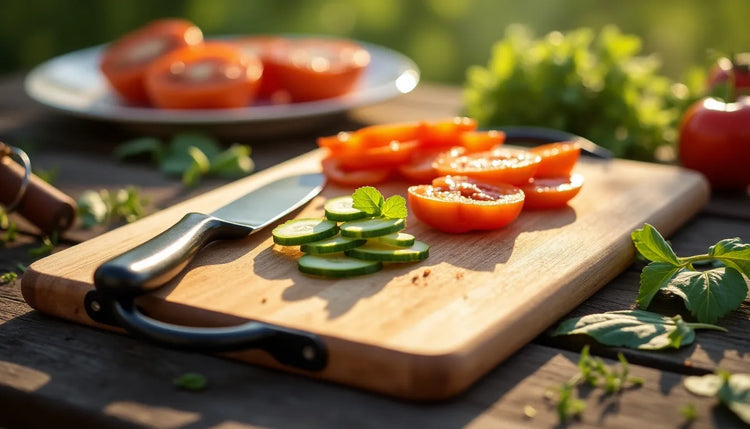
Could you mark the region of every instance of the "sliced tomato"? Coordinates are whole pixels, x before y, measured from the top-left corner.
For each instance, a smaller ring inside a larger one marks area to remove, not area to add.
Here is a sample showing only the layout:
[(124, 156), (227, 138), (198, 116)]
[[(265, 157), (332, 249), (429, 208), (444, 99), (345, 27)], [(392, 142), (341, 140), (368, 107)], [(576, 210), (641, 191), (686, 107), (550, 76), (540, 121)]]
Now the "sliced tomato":
[(147, 25), (125, 35), (105, 48), (100, 64), (100, 69), (114, 90), (121, 96), (130, 102), (142, 104), (149, 102), (144, 82), (146, 70), (154, 61), (167, 53), (183, 47), (197, 45), (203, 42), (203, 38), (201, 30), (189, 21), (181, 19), (164, 19), (151, 22)]
[(489, 131), (466, 131), (460, 134), (459, 139), (461, 146), (465, 148), (467, 153), (487, 151), (497, 148), (505, 142), (505, 132), (494, 130)]
[(419, 146), (419, 142), (415, 140), (401, 142), (394, 140), (388, 145), (372, 147), (368, 147), (361, 149), (347, 149), (332, 153), (332, 157), (337, 160), (342, 167), (347, 170), (355, 170), (373, 168), (394, 168), (407, 162), (415, 151)]
[(569, 201), (579, 193), (584, 181), (583, 176), (579, 174), (572, 174), (574, 175), (554, 178), (532, 178), (529, 182), (521, 187), (526, 196), (525, 209), (549, 209), (565, 207)]
[(436, 151), (418, 150), (413, 153), (408, 161), (398, 167), (398, 173), (410, 183), (428, 183), (440, 175), (434, 166), (434, 162), (442, 153), (442, 151)]
[(555, 143), (551, 143), (531, 148), (530, 151), (540, 156), (541, 161), (535, 173), (535, 177), (555, 177), (566, 176), (570, 174), (580, 155), (580, 145), (575, 142), (559, 142)]
[(273, 102), (281, 103), (288, 100), (289, 96), (282, 87), (278, 75), (278, 71), (274, 69), (274, 64), (270, 59), (274, 51), (278, 49), (285, 43), (285, 39), (281, 37), (269, 35), (252, 36), (242, 37), (232, 40), (232, 42), (237, 44), (246, 55), (259, 57), (263, 65), (263, 70), (262, 77), (258, 91), (258, 97), (269, 99)]
[(405, 142), (406, 141), (419, 140), (420, 122), (411, 122), (409, 123), (381, 124), (369, 126), (359, 129), (356, 134), (361, 140), (363, 145), (368, 146), (381, 146), (390, 144), (393, 141)]
[(358, 44), (347, 40), (322, 38), (292, 38), (286, 40), (283, 44), (274, 46), (274, 51), (269, 57), (267, 63), (278, 76), (280, 85), (289, 93), (293, 101), (310, 101), (324, 99), (344, 95), (353, 89), (370, 62), (370, 55), (368, 51)]
[(460, 233), (475, 230), (489, 230), (503, 227), (515, 220), (520, 213), (524, 204), (524, 193), (519, 188), (509, 185), (494, 186), (475, 181), (467, 177), (448, 176), (436, 178), (431, 185), (412, 186), (408, 188), (408, 199), (411, 212), (421, 221), (441, 231), (451, 233)]
[(262, 73), (262, 64), (258, 58), (245, 55), (233, 44), (217, 42), (210, 42), (173, 51), (157, 61), (149, 67), (146, 76), (146, 87), (152, 103), (157, 107), (175, 109), (226, 108), (237, 108), (246, 106), (251, 103), (257, 91)]
[(387, 168), (367, 169), (348, 171), (342, 168), (338, 161), (332, 158), (326, 158), (321, 162), (324, 175), (326, 176), (329, 181), (338, 185), (355, 187), (359, 186), (372, 185), (384, 182), (391, 176), (391, 170)]
[(420, 124), (419, 137), (424, 147), (433, 148), (447, 148), (461, 145), (461, 136), (463, 133), (476, 130), (477, 126), (477, 122), (475, 119), (466, 117), (456, 117), (437, 121), (424, 121)]
[(483, 183), (496, 185), (503, 184), (520, 185), (526, 183), (533, 176), (536, 169), (541, 160), (540, 156), (524, 150), (500, 148), (489, 151), (469, 153), (462, 149), (454, 149), (439, 156), (433, 165), (441, 175), (449, 175), (466, 176)]

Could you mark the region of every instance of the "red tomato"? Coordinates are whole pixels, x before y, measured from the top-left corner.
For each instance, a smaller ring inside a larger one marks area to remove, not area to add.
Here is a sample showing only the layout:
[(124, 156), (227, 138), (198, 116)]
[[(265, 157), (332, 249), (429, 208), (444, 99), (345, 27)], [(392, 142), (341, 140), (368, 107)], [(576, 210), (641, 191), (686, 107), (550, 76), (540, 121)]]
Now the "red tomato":
[(350, 150), (343, 150), (338, 152), (332, 153), (332, 157), (338, 161), (342, 168), (349, 170), (387, 167), (391, 169), (407, 162), (420, 144), (416, 140), (400, 142), (395, 140), (387, 145)]
[(391, 170), (387, 168), (371, 169), (366, 169), (351, 171), (344, 170), (336, 160), (332, 158), (327, 158), (322, 161), (322, 166), (323, 172), (329, 181), (338, 185), (355, 187), (359, 186), (372, 185), (384, 182), (390, 177)]
[(500, 228), (510, 223), (518, 217), (524, 204), (524, 193), (520, 189), (510, 185), (493, 186), (474, 181), (466, 177), (455, 177), (449, 176), (436, 178), (431, 185), (412, 186), (408, 188), (408, 201), (411, 212), (421, 221), (441, 231), (451, 233), (459, 233), (475, 230), (487, 230)]
[(376, 125), (368, 126), (356, 131), (356, 135), (361, 139), (363, 145), (368, 146), (380, 146), (389, 144), (394, 141), (405, 142), (419, 139), (420, 123), (415, 122), (403, 123)]
[(461, 136), (463, 133), (476, 130), (477, 122), (475, 119), (464, 117), (456, 117), (448, 119), (436, 121), (425, 121), (420, 124), (419, 135), (419, 140), (421, 140), (424, 147), (437, 148), (447, 148), (461, 145)]
[(412, 183), (423, 183), (430, 182), (439, 175), (438, 171), (434, 168), (434, 163), (437, 158), (443, 151), (431, 151), (421, 150), (414, 152), (408, 161), (398, 167), (398, 172), (408, 181)]
[(569, 201), (578, 194), (583, 184), (583, 177), (579, 174), (572, 174), (574, 175), (554, 178), (532, 178), (527, 184), (520, 186), (525, 195), (524, 209), (548, 209), (565, 207)]
[(229, 108), (245, 107), (253, 100), (258, 88), (262, 72), (262, 64), (258, 58), (244, 55), (234, 44), (211, 42), (196, 46), (186, 47), (168, 54), (154, 63), (148, 68), (146, 76), (146, 87), (152, 103), (157, 107), (176, 109)]
[(746, 189), (750, 184), (750, 168), (748, 164), (750, 156), (750, 97), (739, 97), (735, 103), (725, 103), (713, 98), (706, 98), (697, 102), (690, 107), (683, 116), (680, 128), (679, 151), (681, 161), (684, 166), (698, 171), (704, 174), (715, 189)]
[(154, 61), (167, 53), (183, 47), (201, 44), (203, 39), (200, 29), (188, 21), (181, 19), (164, 19), (151, 22), (145, 26), (125, 35), (108, 46), (103, 53), (100, 65), (101, 71), (118, 94), (127, 100), (134, 103), (144, 103), (148, 102), (144, 81), (146, 70)]
[(533, 175), (541, 160), (540, 156), (524, 150), (500, 148), (495, 150), (468, 154), (463, 150), (455, 149), (440, 155), (433, 165), (441, 175), (467, 176), (480, 182), (496, 185), (503, 184), (519, 185), (526, 183)]
[(733, 81), (734, 83), (734, 93), (739, 94), (750, 95), (750, 53), (742, 53), (736, 55), (734, 59), (726, 58), (720, 58), (709, 74), (708, 83), (708, 88), (713, 89), (723, 83)]
[(465, 148), (467, 153), (472, 153), (477, 152), (488, 151), (498, 147), (504, 143), (505, 139), (505, 133), (500, 131), (491, 130), (489, 131), (467, 131), (460, 134), (459, 139), (460, 145)]
[(293, 101), (309, 101), (329, 98), (344, 95), (353, 89), (370, 62), (370, 55), (368, 51), (356, 43), (346, 40), (319, 38), (300, 38), (286, 40), (283, 44), (274, 46), (274, 50), (268, 59), (267, 63), (278, 77), (280, 85), (288, 91)]
[(258, 90), (258, 97), (270, 99), (274, 102), (284, 102), (289, 96), (282, 87), (278, 75), (278, 71), (274, 69), (273, 63), (270, 59), (274, 51), (281, 48), (282, 44), (285, 43), (285, 39), (281, 37), (268, 35), (241, 37), (232, 41), (237, 44), (245, 55), (258, 57), (261, 61), (263, 65), (263, 71), (261, 81)]
[(551, 143), (531, 148), (530, 152), (537, 154), (541, 157), (541, 161), (533, 177), (555, 177), (566, 176), (570, 174), (580, 155), (580, 144), (573, 142), (559, 142), (557, 143)]

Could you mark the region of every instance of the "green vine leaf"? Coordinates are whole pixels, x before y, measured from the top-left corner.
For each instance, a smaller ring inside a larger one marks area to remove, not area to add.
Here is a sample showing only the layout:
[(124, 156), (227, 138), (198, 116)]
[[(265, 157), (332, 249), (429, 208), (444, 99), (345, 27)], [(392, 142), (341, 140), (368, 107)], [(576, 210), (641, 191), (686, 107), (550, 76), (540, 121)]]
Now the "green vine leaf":
[(707, 323), (714, 323), (721, 317), (738, 308), (747, 296), (748, 288), (746, 281), (738, 271), (729, 267), (724, 267), (705, 271), (680, 271), (665, 289), (683, 298), (687, 308), (699, 321)]

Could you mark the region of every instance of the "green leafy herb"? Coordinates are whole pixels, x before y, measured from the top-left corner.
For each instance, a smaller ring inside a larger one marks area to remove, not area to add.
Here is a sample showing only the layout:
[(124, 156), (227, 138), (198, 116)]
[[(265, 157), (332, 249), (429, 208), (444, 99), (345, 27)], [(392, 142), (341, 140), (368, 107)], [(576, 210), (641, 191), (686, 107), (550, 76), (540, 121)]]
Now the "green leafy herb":
[(376, 217), (380, 216), (388, 218), (399, 219), (407, 217), (406, 201), (401, 195), (394, 195), (385, 200), (382, 195), (377, 189), (371, 186), (366, 186), (356, 189), (352, 196), (353, 204), (353, 208), (360, 210), (371, 216)]
[(173, 379), (173, 385), (182, 389), (193, 391), (199, 391), (205, 389), (207, 385), (207, 380), (202, 374), (196, 373), (185, 373)]
[(494, 44), (488, 65), (470, 67), (467, 71), (464, 96), (467, 115), (477, 119), (481, 126), (489, 127), (503, 125), (534, 125), (561, 129), (586, 137), (612, 150), (615, 156), (639, 159), (655, 159), (661, 147), (674, 148), (682, 109), (698, 96), (688, 87), (674, 83), (668, 78), (658, 74), (660, 64), (655, 56), (640, 56), (642, 41), (637, 36), (623, 34), (614, 26), (605, 26), (598, 35), (586, 27), (565, 33), (553, 32), (536, 39), (527, 27), (513, 24), (507, 28), (503, 39)]
[(694, 404), (691, 402), (680, 408), (680, 412), (687, 421), (690, 422), (694, 421), (698, 417), (698, 413), (696, 408)]
[(10, 219), (6, 212), (0, 207), (0, 229), (5, 231), (0, 238), (0, 244), (5, 245), (14, 242), (17, 238), (18, 234), (17, 223)]
[(153, 137), (142, 137), (127, 141), (117, 146), (113, 151), (115, 158), (120, 161), (136, 157), (147, 156), (152, 160), (157, 162), (162, 157), (164, 149), (161, 140)]
[(98, 191), (88, 190), (83, 192), (77, 201), (79, 219), (81, 220), (82, 227), (87, 229), (100, 225), (106, 224), (123, 220), (129, 223), (134, 221), (144, 216), (147, 201), (141, 197), (137, 188), (130, 187), (126, 189), (120, 189), (113, 192), (103, 189)]
[(563, 321), (551, 335), (587, 334), (602, 344), (610, 346), (622, 346), (635, 349), (648, 350), (658, 350), (668, 348), (678, 348), (692, 343), (695, 338), (695, 329), (709, 329), (727, 331), (723, 327), (700, 323), (687, 323), (678, 315), (671, 318), (659, 314), (641, 310), (624, 310), (588, 315)]
[(12, 271), (4, 273), (0, 276), (0, 284), (6, 284), (11, 282), (17, 279), (18, 278), (18, 274)]
[[(702, 323), (714, 323), (721, 317), (738, 308), (747, 296), (748, 284), (743, 275), (750, 277), (750, 244), (742, 243), (739, 238), (725, 239), (710, 247), (707, 254), (684, 257), (676, 256), (670, 246), (653, 226), (645, 224), (643, 228), (633, 232), (631, 236), (638, 252), (652, 262), (643, 269), (640, 280), (640, 286), (636, 302), (640, 308), (646, 309), (655, 295), (661, 290), (668, 291), (682, 297), (688, 310)], [(704, 271), (695, 270), (696, 265), (720, 263), (721, 266)]]
[(51, 254), (58, 242), (58, 236), (56, 232), (53, 232), (51, 236), (44, 236), (41, 243), (39, 247), (31, 248), (28, 252), (29, 256), (36, 258), (46, 256)]
[[(559, 387), (557, 393), (556, 408), (561, 424), (571, 418), (580, 416), (585, 409), (587, 403), (577, 397), (576, 390), (577, 386), (584, 383), (590, 386), (603, 388), (607, 394), (616, 394), (629, 387), (643, 385), (642, 378), (629, 376), (629, 364), (622, 353), (618, 353), (618, 358), (622, 369), (609, 369), (600, 358), (591, 356), (588, 345), (583, 347), (577, 366), (579, 372)], [(547, 396), (554, 400), (556, 395), (550, 391)]]
[(750, 374), (731, 374), (725, 371), (720, 371), (716, 374), (711, 374), (703, 376), (690, 376), (685, 378), (684, 383), (685, 388), (692, 393), (700, 396), (717, 397), (719, 401), (735, 413), (745, 423), (750, 424)]

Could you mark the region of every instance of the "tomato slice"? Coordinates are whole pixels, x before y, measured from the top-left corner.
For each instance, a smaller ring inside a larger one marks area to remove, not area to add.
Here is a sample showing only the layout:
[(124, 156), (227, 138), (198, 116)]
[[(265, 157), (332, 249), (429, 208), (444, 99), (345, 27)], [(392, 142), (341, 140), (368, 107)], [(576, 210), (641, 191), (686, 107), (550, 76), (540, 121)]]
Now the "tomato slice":
[(368, 51), (358, 44), (347, 40), (322, 38), (294, 38), (286, 40), (282, 45), (276, 45), (267, 62), (277, 75), (281, 86), (288, 91), (293, 101), (310, 101), (340, 96), (349, 92), (356, 84), (370, 62), (370, 55)]
[(489, 230), (503, 227), (515, 220), (520, 213), (524, 204), (524, 193), (519, 188), (509, 185), (494, 186), (475, 181), (467, 177), (448, 176), (436, 178), (430, 185), (417, 185), (408, 188), (408, 201), (411, 212), (421, 221), (441, 231), (451, 233), (460, 233), (476, 230)]
[(276, 49), (280, 49), (285, 42), (285, 38), (269, 35), (252, 36), (242, 37), (232, 40), (233, 43), (237, 44), (245, 55), (258, 57), (261, 61), (263, 65), (263, 71), (261, 81), (258, 90), (258, 97), (269, 99), (273, 102), (280, 103), (288, 101), (289, 95), (282, 87), (278, 75), (278, 71), (274, 69), (273, 63), (270, 59)]
[(434, 163), (437, 158), (443, 152), (439, 151), (432, 151), (418, 150), (413, 153), (408, 161), (398, 167), (398, 172), (408, 181), (412, 183), (425, 183), (430, 182), (435, 178), (440, 175), (434, 167)]
[(541, 160), (540, 156), (524, 150), (501, 148), (488, 151), (473, 153), (466, 153), (465, 149), (454, 149), (438, 157), (434, 164), (438, 172), (443, 175), (467, 176), (480, 182), (494, 185), (505, 184), (518, 185), (525, 184), (534, 174)]
[(144, 80), (147, 68), (157, 59), (169, 52), (188, 46), (193, 46), (202, 43), (203, 39), (201, 30), (189, 21), (181, 19), (164, 19), (153, 21), (147, 25), (125, 35), (111, 44), (104, 50), (100, 64), (100, 69), (114, 90), (125, 99), (133, 103), (142, 104), (149, 102), (145, 86)]
[(331, 153), (333, 158), (338, 161), (342, 168), (349, 170), (376, 168), (394, 168), (407, 162), (418, 147), (420, 142), (416, 140), (400, 142), (395, 140), (388, 145), (372, 147), (361, 149), (346, 149)]
[(157, 107), (175, 109), (220, 108), (235, 108), (244, 107), (250, 104), (257, 92), (263, 68), (259, 58), (244, 55), (236, 46), (228, 43), (210, 42), (173, 51), (157, 61), (148, 68), (146, 76), (146, 87), (152, 103)]
[(489, 131), (466, 131), (460, 134), (459, 138), (461, 146), (465, 148), (467, 153), (487, 151), (497, 148), (505, 142), (505, 132), (494, 130)]
[(456, 117), (437, 121), (425, 121), (420, 124), (419, 137), (424, 147), (433, 148), (447, 148), (461, 145), (461, 135), (466, 132), (473, 131), (477, 128), (477, 122), (475, 119), (466, 117)]
[(530, 151), (540, 156), (541, 161), (534, 175), (536, 177), (552, 177), (569, 176), (580, 155), (580, 144), (573, 142), (558, 142), (556, 143), (551, 143), (531, 148)]
[(342, 168), (338, 161), (332, 158), (325, 158), (321, 163), (324, 174), (330, 182), (344, 186), (353, 186), (351, 187), (370, 185), (381, 183), (387, 181), (391, 174), (391, 170), (387, 168), (367, 169), (348, 171)]
[(361, 139), (363, 145), (368, 146), (381, 146), (390, 144), (393, 140), (402, 142), (416, 140), (420, 139), (419, 133), (421, 124), (418, 122), (411, 122), (409, 123), (381, 124), (368, 126), (356, 131), (356, 135)]
[(521, 187), (525, 194), (526, 201), (524, 207), (526, 209), (549, 209), (565, 207), (569, 201), (579, 193), (584, 181), (583, 176), (579, 174), (554, 178), (532, 178), (529, 182)]

